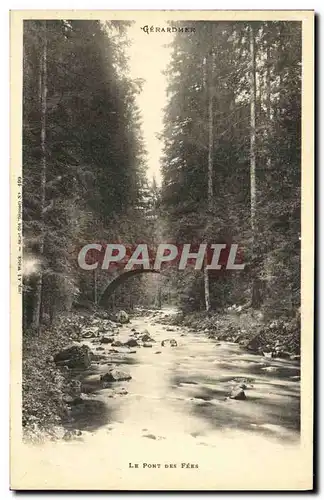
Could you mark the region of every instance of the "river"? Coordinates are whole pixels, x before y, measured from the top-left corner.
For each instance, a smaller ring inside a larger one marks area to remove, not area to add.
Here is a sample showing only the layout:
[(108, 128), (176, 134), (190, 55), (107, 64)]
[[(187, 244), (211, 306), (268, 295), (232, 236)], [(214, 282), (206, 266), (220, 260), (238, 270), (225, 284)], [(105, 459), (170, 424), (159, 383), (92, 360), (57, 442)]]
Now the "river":
[[(280, 479), (287, 464), (295, 460), (295, 451), (299, 446), (300, 385), (299, 379), (300, 371), (297, 363), (289, 360), (271, 359), (249, 353), (237, 344), (209, 339), (205, 333), (182, 327), (170, 327), (159, 322), (168, 310), (146, 316), (133, 318), (130, 323), (121, 327), (116, 338), (123, 341), (136, 334), (131, 329), (143, 333), (146, 329), (154, 340), (152, 347), (118, 348), (111, 353), (111, 345), (103, 345), (99, 354), (105, 358), (94, 366), (83, 378), (86, 401), (75, 410), (75, 426), (83, 432), (79, 439), (64, 443), (65, 447), (80, 453), (69, 464), (70, 474), (77, 461), (82, 471), (84, 460), (93, 472), (87, 477), (78, 477), (79, 484), (96, 486), (104, 480), (101, 465), (105, 463), (108, 483), (114, 488), (124, 473), (134, 488), (151, 488), (161, 482), (160, 467), (166, 467), (171, 475), (173, 488), (182, 487), (185, 477), (186, 487), (196, 487), (199, 471), (204, 470), (204, 476), (200, 476), (200, 487), (228, 488), (228, 477), (231, 471), (241, 487), (248, 483), (251, 472), (270, 487), (277, 481), (286, 481), (288, 472)], [(103, 389), (97, 384), (98, 377), (113, 365), (131, 374), (131, 381), (116, 382)], [(229, 398), (232, 387), (244, 382), (246, 399), (242, 401)], [(161, 341), (173, 337), (179, 345), (162, 347)], [(62, 464), (63, 457), (71, 456), (65, 452), (57, 457), (57, 466)], [(95, 353), (99, 346), (86, 340)], [(111, 468), (120, 472), (108, 475)], [(296, 463), (295, 475), (302, 465)], [(143, 485), (144, 471), (148, 482)], [(179, 471), (176, 476), (172, 468)], [(135, 473), (138, 467), (142, 473)], [(191, 474), (185, 473), (191, 468)]]

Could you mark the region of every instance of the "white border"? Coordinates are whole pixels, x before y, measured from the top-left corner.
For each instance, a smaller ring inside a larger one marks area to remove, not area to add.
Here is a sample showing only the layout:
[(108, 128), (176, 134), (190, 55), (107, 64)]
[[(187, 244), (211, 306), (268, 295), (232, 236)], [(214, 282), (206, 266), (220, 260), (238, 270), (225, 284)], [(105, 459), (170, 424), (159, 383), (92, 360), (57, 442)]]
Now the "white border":
[[(1, 39), (0, 48), (2, 52), (2, 69), (4, 73), (1, 79), (1, 89), (0, 93), (2, 126), (1, 133), (2, 149), (5, 153), (1, 170), (0, 197), (2, 219), (1, 227), (2, 231), (1, 260), (5, 270), (1, 282), (1, 322), (3, 339), (1, 344), (2, 350), (2, 358), (1, 363), (3, 387), (2, 394), (1, 429), (3, 433), (1, 451), (2, 456), (1, 465), (1, 498), (11, 497), (12, 493), (8, 489), (8, 445), (4, 445), (8, 442), (8, 407), (7, 403), (9, 395), (8, 389), (9, 367), (8, 357), (9, 347), (9, 295), (8, 290), (9, 276), (9, 182), (9, 129), (8, 125), (9, 109), (9, 22), (8, 10), (13, 9), (59, 9), (63, 8), (68, 9), (152, 9), (152, 2), (142, 1), (137, 2), (124, 0), (108, 2), (95, 0), (91, 2), (80, 0), (76, 1), (60, 0), (43, 2), (39, 0), (29, 1), (9, 1), (4, 0), (0, 6), (1, 18), (1, 26), (0, 35)], [(185, 1), (173, 0), (166, 0), (154, 2), (154, 9), (223, 9), (257, 9), (261, 10), (272, 9), (313, 9), (320, 15), (324, 10), (323, 2), (318, 0), (310, 4), (304, 1), (273, 0), (261, 3), (253, 1), (241, 1), (227, 0), (225, 5), (220, 2), (201, 0), (199, 2), (190, 0)], [(323, 175), (320, 175), (320, 147), (323, 142), (322, 134), (318, 139), (319, 153), (317, 160), (318, 164), (320, 186), (322, 186)], [(319, 207), (318, 219), (323, 221), (324, 209), (324, 202)], [(323, 66), (323, 49), (318, 62), (320, 73)], [(321, 33), (317, 43), (323, 48), (323, 34)], [(321, 109), (318, 110), (320, 119), (323, 112), (323, 105), (320, 98)], [(90, 492), (86, 497), (90, 498), (94, 496)], [(43, 494), (37, 494), (37, 498), (42, 498)], [(322, 302), (317, 305), (321, 311)], [(321, 331), (317, 336), (319, 341)], [(33, 498), (34, 494), (28, 495)], [(8, 239), (3, 238), (5, 234)], [(225, 497), (229, 495), (219, 495)], [(285, 495), (276, 495), (280, 497)]]

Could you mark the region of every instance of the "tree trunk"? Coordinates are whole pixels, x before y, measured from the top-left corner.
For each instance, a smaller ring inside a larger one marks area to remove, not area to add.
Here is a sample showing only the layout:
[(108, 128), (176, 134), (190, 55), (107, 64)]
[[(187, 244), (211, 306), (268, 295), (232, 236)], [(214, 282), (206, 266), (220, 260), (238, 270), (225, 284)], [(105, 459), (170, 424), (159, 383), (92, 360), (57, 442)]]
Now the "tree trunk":
[(209, 276), (207, 268), (207, 263), (205, 259), (205, 261), (203, 270), (204, 274), (204, 286), (205, 304), (206, 312), (209, 313), (211, 308), (210, 297), (209, 280)]
[(97, 269), (94, 269), (93, 272), (93, 279), (94, 297), (94, 303), (97, 307), (98, 301), (98, 292), (97, 275)]
[[(267, 40), (266, 47), (266, 109), (267, 123), (267, 139), (269, 143), (271, 131), (271, 90), (270, 67), (270, 46), (268, 41)], [(268, 146), (268, 151), (267, 166), (270, 170), (271, 166), (271, 158), (269, 148)]]
[(159, 283), (158, 288), (157, 300), (158, 308), (161, 309), (162, 307), (162, 297), (161, 286)]
[(250, 32), (250, 51), (251, 61), (250, 84), (250, 186), (251, 204), (250, 208), (251, 212), (251, 222), (253, 250), (254, 250), (255, 225), (256, 213), (256, 76), (255, 53), (255, 43), (253, 27), (251, 25)]
[[(43, 45), (40, 60), (40, 77), (39, 81), (40, 93), (41, 123), (40, 141), (41, 149), (41, 156), (40, 173), (41, 177), (40, 182), (40, 192), (41, 196), (40, 207), (40, 229), (39, 256), (41, 260), (44, 252), (44, 212), (46, 196), (46, 172), (47, 168), (46, 157), (46, 131), (47, 95), (47, 44), (46, 21), (43, 21)], [(33, 328), (38, 331), (40, 323), (41, 315), (42, 292), (43, 280), (43, 273), (41, 268), (37, 277), (35, 288), (35, 298), (33, 314)]]
[(251, 24), (250, 31), (250, 58), (251, 56), (250, 71), (250, 197), (251, 201), (250, 210), (251, 223), (252, 241), (252, 307), (256, 308), (260, 306), (259, 285), (255, 265), (256, 252), (255, 249), (256, 223), (256, 207), (257, 201), (256, 178), (256, 68), (255, 45), (255, 37), (253, 27)]
[(266, 100), (267, 118), (270, 125), (271, 117), (271, 90), (270, 69), (270, 46), (268, 42), (267, 41), (266, 52)]
[[(214, 134), (213, 127), (213, 99), (214, 95), (213, 78), (213, 67), (214, 63), (212, 50), (210, 50), (207, 60), (208, 81), (207, 85), (208, 105), (208, 162), (207, 185), (208, 214), (207, 215), (208, 219), (212, 216), (213, 204), (213, 138)], [(210, 311), (211, 307), (210, 298), (209, 275), (207, 268), (207, 257), (205, 257), (204, 268), (204, 283), (205, 305), (207, 313)], [(208, 220), (207, 222), (207, 229), (208, 227)]]
[(213, 53), (211, 52), (209, 56), (208, 65), (209, 74), (208, 89), (208, 194), (208, 208), (211, 213), (213, 206), (213, 134), (213, 99), (214, 95), (213, 80)]

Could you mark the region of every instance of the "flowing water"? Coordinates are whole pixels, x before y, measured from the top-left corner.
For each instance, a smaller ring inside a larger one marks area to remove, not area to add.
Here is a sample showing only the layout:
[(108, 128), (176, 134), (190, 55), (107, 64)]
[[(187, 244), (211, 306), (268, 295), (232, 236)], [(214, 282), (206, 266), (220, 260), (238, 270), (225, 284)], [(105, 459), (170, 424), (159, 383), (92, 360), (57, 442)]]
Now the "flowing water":
[[(182, 327), (169, 327), (152, 321), (152, 316), (132, 320), (131, 327), (140, 332), (147, 330), (155, 341), (150, 348), (118, 349), (119, 353), (109, 354), (110, 346), (105, 347), (111, 362), (132, 375), (132, 381), (115, 383), (110, 387), (96, 392), (96, 398), (108, 407), (107, 422), (112, 435), (122, 425), (130, 428), (132, 433), (157, 439), (169, 439), (174, 434), (185, 434), (192, 437), (199, 445), (212, 446), (219, 432), (232, 433), (236, 431), (266, 436), (270, 439), (292, 442), (298, 440), (299, 430), (300, 398), (299, 365), (291, 360), (270, 359), (247, 352), (237, 344), (208, 339), (206, 333), (190, 331)], [(246, 400), (238, 401), (229, 398), (232, 388), (245, 383)], [(91, 415), (79, 421), (84, 429), (94, 429), (97, 425), (96, 419), (87, 421)], [(171, 337), (177, 341), (177, 347), (161, 347), (161, 340)], [(120, 340), (129, 338), (130, 327), (126, 326), (121, 329)], [(107, 370), (107, 365), (99, 365), (95, 371), (102, 374)], [(105, 425), (98, 422), (98, 428)]]
[[(173, 468), (179, 472), (173, 476), (174, 488), (183, 487), (184, 478), (188, 487), (195, 487), (195, 471), (204, 470), (204, 477), (209, 479), (199, 487), (228, 487), (228, 471), (240, 471), (241, 485), (250, 478), (251, 471), (271, 487), (275, 477), (279, 477), (287, 462), (294, 460), (294, 451), (299, 444), (300, 385), (299, 380), (300, 370), (297, 363), (289, 360), (270, 359), (249, 353), (237, 344), (209, 339), (204, 332), (194, 332), (182, 327), (169, 327), (157, 321), (165, 314), (161, 312), (159, 317), (151, 315), (132, 319), (131, 324), (121, 327), (118, 340), (128, 339), (133, 328), (140, 332), (147, 330), (154, 340), (151, 347), (119, 348), (117, 353), (110, 353), (111, 345), (103, 345), (105, 350), (99, 353), (107, 359), (98, 364), (83, 378), (87, 400), (75, 409), (75, 426), (83, 431), (80, 440), (65, 443), (65, 449), (70, 448), (69, 454), (65, 451), (57, 456), (57, 467), (62, 467), (63, 456), (68, 457), (70, 474), (80, 466), (96, 467), (90, 478), (78, 478), (79, 484), (96, 486), (103, 478), (104, 470), (126, 471), (133, 488), (152, 487), (152, 481), (163, 488), (158, 469), (165, 466), (174, 475)], [(103, 389), (97, 383), (99, 375), (106, 372), (111, 363), (132, 376), (131, 381), (117, 382)], [(233, 388), (241, 383), (245, 384), (246, 400), (236, 400), (228, 398)], [(161, 347), (161, 340), (174, 337), (178, 347)], [(149, 473), (147, 486), (143, 484), (143, 475), (136, 472), (136, 466)], [(109, 476), (109, 485), (118, 484), (118, 474)], [(63, 479), (71, 485), (71, 480), (63, 474)], [(89, 345), (97, 353), (95, 345), (89, 341)], [(184, 477), (185, 469), (193, 471)]]

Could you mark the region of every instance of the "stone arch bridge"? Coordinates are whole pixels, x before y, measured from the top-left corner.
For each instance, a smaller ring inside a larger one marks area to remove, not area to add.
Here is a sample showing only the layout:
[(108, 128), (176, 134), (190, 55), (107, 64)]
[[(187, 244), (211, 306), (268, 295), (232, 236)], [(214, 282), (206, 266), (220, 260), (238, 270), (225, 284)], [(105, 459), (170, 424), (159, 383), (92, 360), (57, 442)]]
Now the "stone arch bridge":
[(127, 270), (119, 270), (109, 275), (107, 281), (100, 287), (101, 289), (98, 295), (98, 305), (104, 306), (107, 305), (110, 298), (117, 288), (126, 281), (131, 278), (137, 275), (145, 273), (151, 273), (160, 274), (160, 270), (138, 268), (137, 269)]

